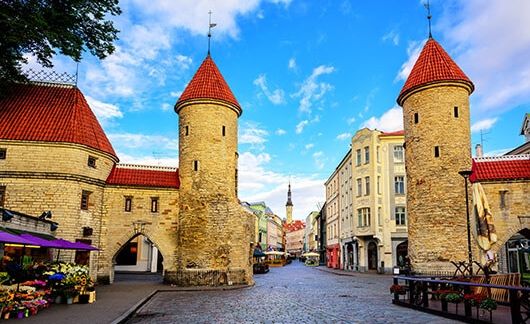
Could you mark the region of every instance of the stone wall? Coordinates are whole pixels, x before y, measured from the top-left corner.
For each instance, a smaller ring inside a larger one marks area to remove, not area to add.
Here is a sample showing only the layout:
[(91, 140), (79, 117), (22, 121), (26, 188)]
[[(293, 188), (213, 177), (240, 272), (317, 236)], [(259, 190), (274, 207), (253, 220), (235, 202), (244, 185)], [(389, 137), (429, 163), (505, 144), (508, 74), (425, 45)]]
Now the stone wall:
[[(175, 271), (175, 257), (177, 245), (179, 190), (174, 188), (152, 188), (138, 187), (108, 186), (104, 192), (104, 200), (101, 229), (102, 237), (100, 248), (100, 260), (98, 268), (98, 276), (101, 281), (113, 282), (113, 267), (115, 263), (115, 259), (122, 246), (134, 237), (141, 234), (147, 237), (158, 249), (163, 256), (163, 271)], [(154, 197), (158, 198), (158, 212), (151, 212), (151, 200)], [(132, 197), (132, 207), (130, 212), (125, 211), (125, 197)]]
[[(443, 84), (439, 83), (416, 92), (406, 99), (403, 106), (406, 153), (408, 227), (409, 245), (409, 255), (413, 269), (418, 272), (450, 270), (455, 268), (448, 262), (467, 260), (466, 210), (464, 188), (464, 180), (457, 172), (471, 169), (469, 110), (469, 93), (467, 89), (457, 84)], [(439, 157), (435, 157), (435, 146), (439, 147)], [(454, 117), (454, 107), (458, 107), (458, 117)], [(418, 113), (418, 123), (415, 122), (414, 113)]]

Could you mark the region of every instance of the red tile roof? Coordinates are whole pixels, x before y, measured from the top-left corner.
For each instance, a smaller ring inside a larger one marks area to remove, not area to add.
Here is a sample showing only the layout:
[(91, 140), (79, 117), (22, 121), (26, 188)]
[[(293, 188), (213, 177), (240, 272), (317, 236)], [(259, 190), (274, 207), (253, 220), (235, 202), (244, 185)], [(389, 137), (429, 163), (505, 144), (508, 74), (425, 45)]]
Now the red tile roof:
[(527, 155), (518, 155), (495, 157), (477, 158), (473, 159), (472, 168), (473, 172), (470, 177), (470, 182), (476, 182), (492, 180), (519, 180), (523, 179), (530, 180), (530, 155), (526, 154)]
[(305, 227), (305, 223), (303, 221), (299, 220), (294, 220), (293, 222), (288, 224), (284, 224), (284, 230), (287, 232), (291, 232), (306, 228)]
[(197, 99), (215, 99), (227, 102), (241, 108), (238, 102), (210, 55), (208, 55), (202, 63), (192, 79), (187, 86), (177, 102), (177, 105), (188, 100)]
[(69, 86), (38, 84), (17, 84), (8, 90), (8, 94), (0, 100), (0, 139), (15, 140), (74, 143), (84, 145), (110, 154), (116, 158), (116, 153), (83, 95), (77, 87)]
[(162, 167), (151, 167), (131, 165), (115, 165), (113, 168), (106, 181), (107, 184), (112, 185), (140, 186), (145, 187), (172, 188), (179, 188), (180, 184), (179, 180), (178, 169)]
[(383, 132), (378, 136), (403, 136), (404, 134), (404, 130), (398, 130), (400, 131), (388, 132)]
[(426, 43), (421, 52), (404, 85), (397, 99), (398, 104), (401, 105), (404, 98), (408, 93), (419, 87), (429, 84), (442, 81), (454, 81), (463, 83), (470, 87), (470, 93), (474, 90), (474, 86), (472, 82), (451, 58), (447, 53), (434, 39), (430, 38)]

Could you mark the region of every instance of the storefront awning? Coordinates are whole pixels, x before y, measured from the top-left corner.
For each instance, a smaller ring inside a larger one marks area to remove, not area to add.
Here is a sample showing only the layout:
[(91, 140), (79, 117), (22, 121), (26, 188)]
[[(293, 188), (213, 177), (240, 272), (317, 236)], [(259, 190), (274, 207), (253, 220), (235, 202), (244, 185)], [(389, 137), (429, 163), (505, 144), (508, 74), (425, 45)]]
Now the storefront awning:
[(83, 250), (88, 251), (99, 250), (95, 247), (81, 242), (73, 242), (47, 235), (25, 232), (26, 231), (12, 229), (0, 228), (0, 243), (10, 243), (43, 247), (60, 249)]

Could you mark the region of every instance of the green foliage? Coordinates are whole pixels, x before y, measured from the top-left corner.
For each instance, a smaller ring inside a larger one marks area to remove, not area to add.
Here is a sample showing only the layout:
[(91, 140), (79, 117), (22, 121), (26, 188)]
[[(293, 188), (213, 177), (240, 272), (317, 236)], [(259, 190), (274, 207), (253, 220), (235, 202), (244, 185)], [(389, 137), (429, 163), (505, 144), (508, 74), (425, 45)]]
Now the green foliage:
[(491, 298), (485, 298), (480, 304), (480, 308), (483, 309), (490, 311), (493, 310), (497, 309), (497, 302)]
[(454, 303), (460, 303), (462, 300), (462, 295), (461, 295), (458, 293), (449, 293), (445, 295), (444, 298), (447, 302)]
[(61, 53), (77, 61), (81, 61), (82, 53), (88, 49), (91, 53), (101, 59), (112, 53), (115, 49), (113, 43), (117, 38), (118, 31), (113, 25), (112, 21), (107, 20), (107, 15), (117, 16), (122, 12), (118, 5), (118, 0), (5, 0), (0, 2), (0, 83), (11, 81), (22, 81), (26, 79), (21, 73), (21, 64), (27, 62), (24, 54), (31, 54), (35, 55), (39, 63), (46, 67), (53, 67), (51, 60), (57, 49)]

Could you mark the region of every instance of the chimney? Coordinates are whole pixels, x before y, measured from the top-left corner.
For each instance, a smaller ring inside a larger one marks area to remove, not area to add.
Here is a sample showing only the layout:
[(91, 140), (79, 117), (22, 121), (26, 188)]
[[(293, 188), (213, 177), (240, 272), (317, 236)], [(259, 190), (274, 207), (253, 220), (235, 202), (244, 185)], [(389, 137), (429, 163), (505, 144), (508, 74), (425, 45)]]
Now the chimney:
[(483, 150), (481, 144), (477, 144), (475, 147), (476, 153), (476, 157), (479, 158), (483, 157)]

